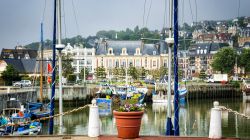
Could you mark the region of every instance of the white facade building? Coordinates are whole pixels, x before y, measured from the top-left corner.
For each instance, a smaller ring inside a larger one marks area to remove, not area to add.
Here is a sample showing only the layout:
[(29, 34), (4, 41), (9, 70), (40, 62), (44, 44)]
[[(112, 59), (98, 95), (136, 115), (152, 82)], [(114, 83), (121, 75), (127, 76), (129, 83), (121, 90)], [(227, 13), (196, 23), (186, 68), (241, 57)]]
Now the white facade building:
[(70, 53), (72, 56), (73, 61), (72, 64), (73, 68), (75, 69), (74, 74), (76, 74), (78, 80), (79, 78), (80, 80), (79, 75), (82, 69), (87, 68), (90, 74), (94, 74), (94, 69), (96, 64), (95, 63), (95, 49), (93, 48), (87, 48), (82, 46), (84, 45), (77, 45), (71, 46), (70, 43), (68, 43), (64, 50), (63, 49), (62, 53), (66, 54)]

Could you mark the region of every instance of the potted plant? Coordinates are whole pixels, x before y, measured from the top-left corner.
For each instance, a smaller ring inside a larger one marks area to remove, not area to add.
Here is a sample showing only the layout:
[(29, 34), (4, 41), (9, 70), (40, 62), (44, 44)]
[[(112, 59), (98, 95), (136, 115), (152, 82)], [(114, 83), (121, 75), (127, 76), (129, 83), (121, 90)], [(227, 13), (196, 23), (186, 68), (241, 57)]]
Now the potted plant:
[(125, 139), (138, 138), (139, 136), (140, 127), (141, 123), (141, 119), (143, 115), (144, 111), (144, 106), (136, 103), (136, 104), (126, 102), (125, 104), (121, 106), (117, 109), (113, 111), (114, 116), (116, 120), (116, 124), (118, 133), (118, 137), (121, 138)]

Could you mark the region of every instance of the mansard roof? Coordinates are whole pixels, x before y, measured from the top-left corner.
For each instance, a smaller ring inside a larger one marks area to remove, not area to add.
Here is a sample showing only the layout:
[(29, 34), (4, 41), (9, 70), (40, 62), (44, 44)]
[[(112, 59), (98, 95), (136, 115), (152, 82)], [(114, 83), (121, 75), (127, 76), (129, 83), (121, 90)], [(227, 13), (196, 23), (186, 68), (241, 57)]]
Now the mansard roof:
[(14, 58), (12, 59), (20, 59), (25, 58), (28, 53), (29, 58), (36, 58), (37, 56), (37, 50), (25, 49), (7, 49), (3, 48), (1, 54), (1, 58), (4, 59), (10, 58), (10, 56)]
[(97, 46), (96, 47), (96, 55), (105, 55), (107, 54), (109, 49), (112, 48), (113, 50), (113, 54), (117, 56), (121, 54), (123, 48), (126, 48), (128, 56), (129, 55), (134, 55), (136, 52), (136, 48), (140, 48), (140, 53), (143, 55), (158, 55), (162, 53), (166, 53), (166, 43), (162, 42), (161, 41), (158, 45), (154, 44), (145, 44), (141, 41), (113, 41), (107, 40), (109, 41), (102, 41), (98, 42)]
[(197, 43), (199, 44), (195, 44), (191, 46), (190, 45), (189, 51), (189, 55), (192, 56), (204, 56), (213, 54), (213, 52), (215, 52), (222, 48), (223, 47), (228, 46), (224, 43)]
[[(3, 61), (5, 61), (7, 65), (12, 65), (18, 72), (23, 73), (38, 73), (40, 68), (39, 67), (39, 61), (36, 61), (36, 59), (3, 59)], [(44, 70), (46, 70), (46, 62), (42, 62), (44, 63)]]

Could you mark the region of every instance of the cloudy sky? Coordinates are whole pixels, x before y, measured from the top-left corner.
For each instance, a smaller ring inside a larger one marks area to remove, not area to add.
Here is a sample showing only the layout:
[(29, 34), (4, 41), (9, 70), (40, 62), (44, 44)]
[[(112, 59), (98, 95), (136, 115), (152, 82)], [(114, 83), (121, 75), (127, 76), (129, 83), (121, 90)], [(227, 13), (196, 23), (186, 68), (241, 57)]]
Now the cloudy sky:
[[(168, 9), (168, 1), (162, 0), (62, 0), (63, 4), (62, 11), (62, 15), (63, 37), (72, 37), (79, 34), (85, 37), (91, 35), (95, 35), (98, 30), (123, 30), (127, 28), (133, 29), (137, 24), (140, 27), (146, 27), (152, 30), (158, 29), (159, 30), (169, 22), (165, 21), (168, 17), (168, 13), (164, 14), (165, 9)], [(0, 40), (1, 44), (0, 49), (5, 48), (13, 48), (17, 45), (25, 45), (40, 40), (40, 22), (44, 21), (44, 38), (48, 39), (52, 39), (53, 4), (53, 0), (0, 0)], [(179, 7), (180, 19), (179, 23), (187, 22), (190, 23), (197, 20), (214, 20), (231, 19), (237, 17), (238, 15), (243, 16), (250, 16), (250, 8), (249, 10), (250, 0), (179, 0)]]

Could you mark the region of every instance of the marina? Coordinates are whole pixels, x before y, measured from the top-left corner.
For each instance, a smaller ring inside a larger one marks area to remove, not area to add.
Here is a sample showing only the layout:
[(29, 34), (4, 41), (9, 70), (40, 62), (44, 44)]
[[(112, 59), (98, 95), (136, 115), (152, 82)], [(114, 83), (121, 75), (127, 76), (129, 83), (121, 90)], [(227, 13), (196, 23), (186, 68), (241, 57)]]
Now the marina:
[[(250, 44), (250, 17), (245, 5), (250, 5), (248, 0), (238, 0), (237, 4), (224, 0), (213, 2), (202, 1), (167, 0), (155, 1), (140, 0), (131, 2), (123, 1), (119, 2), (112, 0), (108, 2), (78, 1), (55, 0), (51, 1), (43, 0), (38, 0), (36, 4), (23, 2), (8, 13), (4, 5), (0, 9), (12, 16), (1, 15), (2, 19), (8, 19), (28, 10), (30, 19), (15, 17), (18, 29), (13, 28), (11, 24), (1, 23), (0, 28), (4, 27), (3, 46), (8, 42), (16, 42), (15, 49), (3, 48), (0, 57), (0, 139), (76, 139), (98, 139), (102, 140), (129, 139), (147, 140), (151, 139), (172, 140), (204, 140), (211, 139), (242, 140), (250, 138)], [(18, 38), (9, 40), (9, 36), (17, 37), (21, 36), (30, 41), (29, 38), (33, 38), (33, 42), (20, 46)], [(25, 35), (26, 25), (31, 27), (30, 23), (37, 26), (29, 35)], [(142, 25), (138, 24), (138, 13), (142, 9)], [(40, 38), (40, 42), (34, 42), (34, 32)], [(189, 4), (190, 16), (184, 17), (189, 14), (184, 7)], [(213, 12), (208, 12), (206, 8), (211, 4)], [(119, 26), (127, 26), (125, 30), (118, 31)], [(76, 29), (76, 36), (72, 38), (73, 33), (72, 27)], [(5, 32), (5, 28), (16, 32)], [(93, 34), (92, 28), (96, 30), (96, 35)], [(41, 17), (39, 21), (40, 25), (38, 29), (38, 17)], [(154, 24), (162, 21), (161, 25)], [(249, 4), (241, 4), (242, 1)], [(21, 11), (17, 11), (20, 5)], [(92, 22), (92, 16), (96, 19)], [(19, 29), (25, 29), (22, 33)], [(40, 16), (36, 15), (39, 10)], [(237, 10), (232, 10), (235, 6)], [(24, 19), (21, 23), (19, 19)], [(114, 20), (119, 18), (119, 22)], [(131, 25), (136, 27), (131, 29)], [(89, 36), (85, 36), (86, 32)]]
[[(208, 137), (209, 128), (210, 110), (213, 105), (213, 100), (192, 100), (185, 105), (180, 107), (180, 136)], [(166, 126), (166, 119), (167, 105), (162, 103), (158, 104), (147, 104), (146, 111), (142, 119), (142, 125), (140, 133), (143, 136), (160, 136), (165, 134)], [(248, 138), (250, 135), (250, 120), (225, 111), (222, 114), (222, 129), (223, 137), (231, 137)], [(64, 126), (63, 129), (63, 134), (76, 135), (87, 135), (88, 125), (88, 117), (89, 109), (84, 109), (84, 110), (64, 116), (63, 119)], [(227, 106), (227, 107), (249, 116), (250, 114), (250, 102), (244, 101), (241, 99), (233, 99), (229, 100), (225, 99), (218, 99), (221, 105)], [(114, 119), (111, 113), (110, 115), (100, 117), (101, 123), (101, 135), (116, 135), (117, 133), (115, 126)], [(69, 103), (65, 103), (65, 111), (70, 110), (77, 107), (81, 104)], [(48, 135), (48, 126), (45, 122), (43, 125), (42, 135)], [(55, 129), (54, 133), (59, 134), (58, 118), (55, 118)], [(55, 112), (58, 113), (58, 111)]]

